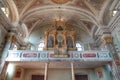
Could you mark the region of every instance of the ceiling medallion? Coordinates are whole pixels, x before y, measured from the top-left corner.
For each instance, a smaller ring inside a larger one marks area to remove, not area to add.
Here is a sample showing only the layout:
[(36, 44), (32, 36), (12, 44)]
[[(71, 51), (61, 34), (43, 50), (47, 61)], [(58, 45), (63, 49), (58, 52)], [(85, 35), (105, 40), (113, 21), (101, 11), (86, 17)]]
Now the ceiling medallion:
[(57, 4), (64, 4), (70, 1), (73, 1), (71, 0), (50, 0), (53, 2)]

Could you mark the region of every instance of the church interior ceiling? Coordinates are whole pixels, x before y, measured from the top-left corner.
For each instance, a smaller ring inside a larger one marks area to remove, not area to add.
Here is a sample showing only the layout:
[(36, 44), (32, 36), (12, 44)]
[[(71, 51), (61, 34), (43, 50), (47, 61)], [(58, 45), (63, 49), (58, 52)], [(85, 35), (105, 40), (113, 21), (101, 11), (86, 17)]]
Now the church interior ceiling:
[[(5, 0), (0, 2), (1, 6), (6, 7), (8, 7), (9, 11), (9, 19), (15, 27), (16, 23), (18, 27), (18, 29), (23, 38), (28, 38), (28, 40), (32, 43), (38, 42), (40, 41), (44, 41), (44, 33), (48, 28), (52, 27), (55, 21), (58, 20), (62, 20), (66, 22), (66, 26), (68, 26), (68, 28), (74, 28), (76, 36), (76, 41), (84, 42), (88, 41), (88, 40), (92, 42), (95, 35), (94, 34), (97, 29), (103, 25), (107, 25), (108, 24), (111, 17), (109, 9), (110, 6), (114, 0)], [(33, 39), (37, 39), (35, 41), (31, 40)], [(4, 4), (5, 3), (7, 4)]]

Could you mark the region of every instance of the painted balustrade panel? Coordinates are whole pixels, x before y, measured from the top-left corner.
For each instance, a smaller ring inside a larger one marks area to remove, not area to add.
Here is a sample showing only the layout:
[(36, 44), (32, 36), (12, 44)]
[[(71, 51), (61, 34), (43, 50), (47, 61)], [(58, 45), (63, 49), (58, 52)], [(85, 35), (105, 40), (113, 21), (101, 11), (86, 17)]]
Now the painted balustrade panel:
[(92, 51), (86, 51), (82, 53), (82, 57), (84, 60), (85, 61), (95, 61), (99, 60), (97, 53), (98, 52)]
[(24, 53), (23, 55), (22, 53), (22, 58), (37, 58), (38, 57), (38, 53)]
[(80, 61), (110, 61), (112, 60), (110, 56), (109, 57), (109, 52), (105, 51), (68, 51), (68, 53), (66, 54), (54, 54), (54, 51), (23, 51), (20, 50), (16, 51), (9, 51), (8, 56), (6, 60), (9, 61), (77, 61), (75, 60)]
[(20, 58), (20, 55), (21, 51), (17, 52), (19, 51), (12, 51), (10, 50), (8, 54), (8, 57), (11, 58)]
[(8, 57), (7, 55), (6, 61), (20, 61), (21, 57), (20, 58), (22, 51), (20, 51), (14, 50), (16, 51), (9, 50), (8, 53)]
[(98, 57), (101, 58), (109, 58), (110, 57), (109, 52), (105, 51), (107, 52), (98, 52)]
[(26, 51), (22, 53), (21, 54), (21, 59), (19, 60), (24, 61), (37, 61), (38, 60), (38, 56), (39, 56), (38, 52), (34, 52)]

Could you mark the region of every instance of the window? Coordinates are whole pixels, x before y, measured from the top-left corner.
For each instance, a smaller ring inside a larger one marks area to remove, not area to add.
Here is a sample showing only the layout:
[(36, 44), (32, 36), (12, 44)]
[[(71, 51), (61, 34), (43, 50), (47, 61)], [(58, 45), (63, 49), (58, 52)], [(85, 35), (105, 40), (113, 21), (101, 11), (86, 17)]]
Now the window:
[(82, 47), (79, 43), (76, 43), (77, 52), (78, 51), (82, 51), (83, 50)]
[(1, 9), (8, 18), (9, 12), (9, 11), (7, 7), (2, 7)]
[(44, 42), (43, 42), (39, 44), (38, 47), (38, 51), (43, 51), (44, 46)]
[(13, 47), (13, 50), (17, 50), (17, 46), (15, 44)]
[(112, 15), (115, 16), (117, 12), (117, 10), (114, 10)]

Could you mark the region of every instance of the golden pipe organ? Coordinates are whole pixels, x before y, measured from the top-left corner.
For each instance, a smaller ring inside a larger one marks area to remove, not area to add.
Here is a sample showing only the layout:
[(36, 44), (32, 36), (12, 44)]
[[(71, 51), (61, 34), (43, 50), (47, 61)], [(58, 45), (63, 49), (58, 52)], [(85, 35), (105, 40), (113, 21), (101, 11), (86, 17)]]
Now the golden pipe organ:
[(75, 35), (74, 30), (67, 27), (66, 26), (64, 21), (56, 21), (53, 27), (49, 29), (45, 32), (45, 40), (46, 38), (45, 43), (45, 48), (43, 49), (48, 50), (55, 50), (53, 51), (57, 54), (65, 54), (68, 52), (66, 51), (72, 50), (76, 50), (75, 45)]

